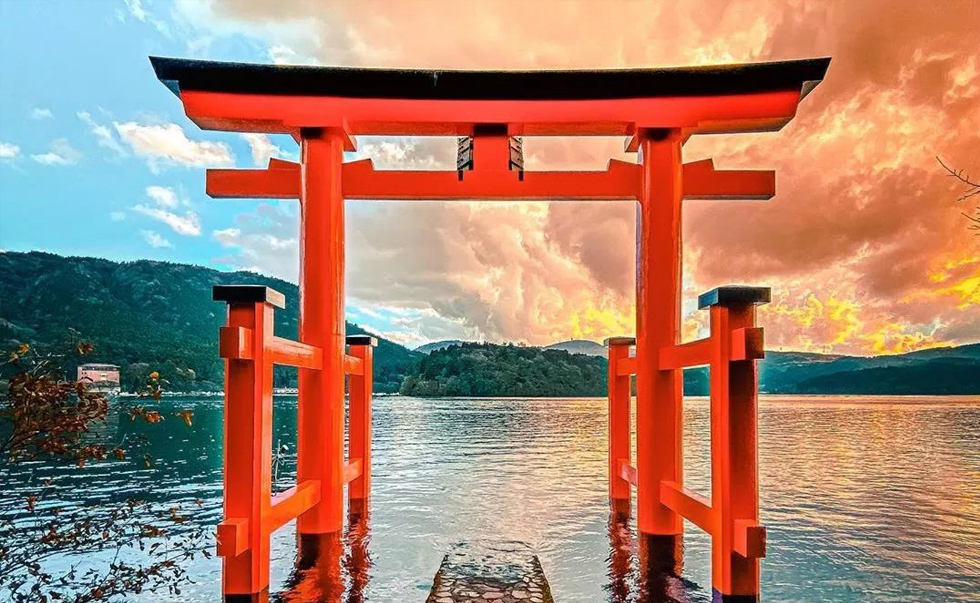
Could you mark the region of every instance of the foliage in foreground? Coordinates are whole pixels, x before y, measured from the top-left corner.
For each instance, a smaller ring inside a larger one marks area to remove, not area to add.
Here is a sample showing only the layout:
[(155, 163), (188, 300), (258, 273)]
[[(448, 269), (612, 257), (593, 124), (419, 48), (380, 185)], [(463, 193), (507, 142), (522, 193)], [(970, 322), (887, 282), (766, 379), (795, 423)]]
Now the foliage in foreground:
[[(188, 526), (180, 508), (161, 506), (134, 499), (91, 505), (75, 503), (72, 490), (59, 491), (51, 479), (32, 486), (33, 479), (13, 493), (13, 479), (6, 480), (11, 488), (0, 494), (0, 585), (0, 600), (16, 603), (64, 601), (70, 603), (125, 600), (132, 594), (161, 589), (176, 595), (189, 580), (184, 567), (198, 555), (208, 555), (203, 547), (210, 538), (201, 528)], [(0, 370), (8, 385), (0, 400), (0, 474), (9, 478), (18, 466), (28, 475), (45, 464), (60, 463), (82, 467), (91, 462), (126, 462), (145, 442), (138, 437), (112, 443), (99, 436), (99, 426), (112, 417), (154, 424), (165, 419), (151, 404), (159, 398), (165, 382), (152, 372), (141, 390), (141, 402), (124, 409), (112, 408), (105, 395), (91, 390), (86, 383), (64, 378), (63, 366), (68, 358), (88, 355), (94, 350), (90, 343), (70, 341), (68, 354), (41, 354), (23, 343), (0, 364)], [(178, 415), (189, 427), (194, 420), (190, 411), (181, 411)], [(143, 453), (141, 463), (148, 468), (153, 460)]]

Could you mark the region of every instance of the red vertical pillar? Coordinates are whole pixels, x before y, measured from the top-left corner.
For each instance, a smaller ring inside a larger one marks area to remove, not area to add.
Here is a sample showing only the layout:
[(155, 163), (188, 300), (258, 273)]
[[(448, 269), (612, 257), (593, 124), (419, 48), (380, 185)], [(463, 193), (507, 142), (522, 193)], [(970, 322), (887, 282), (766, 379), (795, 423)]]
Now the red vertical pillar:
[(712, 507), (717, 519), (715, 532), (712, 536), (712, 586), (718, 594), (743, 600), (756, 600), (760, 592), (760, 560), (765, 550), (765, 531), (759, 523), (757, 444), (757, 426), (758, 382), (755, 358), (762, 357), (761, 333), (754, 329), (757, 304), (769, 302), (769, 289), (750, 287), (723, 287), (699, 297), (701, 307), (710, 307), (711, 335), (710, 380), (711, 410)]
[(319, 480), (321, 484), (321, 502), (298, 518), (298, 533), (303, 534), (322, 534), (341, 530), (343, 526), (344, 450), (344, 357), (345, 353), (344, 280), (344, 203), (341, 186), (341, 175), (345, 137), (343, 133), (324, 129), (303, 129), (301, 135), (301, 170), (300, 317), (300, 341), (322, 348), (323, 361), (322, 370), (300, 369), (298, 413), (298, 481)]
[(361, 360), (362, 375), (351, 374), (349, 378), (349, 462), (361, 461), (361, 475), (350, 482), (348, 487), (349, 505), (351, 514), (361, 514), (368, 503), (371, 486), (372, 407), (373, 375), (373, 349), (378, 343), (374, 337), (359, 335), (347, 337), (347, 342), (350, 347), (350, 355)]
[(608, 354), (608, 401), (609, 427), (608, 431), (609, 463), (609, 492), (611, 508), (616, 511), (625, 511), (629, 509), (631, 494), (630, 484), (620, 476), (620, 466), (623, 461), (629, 462), (631, 457), (630, 374), (620, 375), (620, 368), (623, 362), (628, 360), (630, 348), (635, 342), (634, 338), (625, 337), (607, 338)]
[(661, 535), (677, 535), (682, 533), (682, 517), (659, 502), (660, 481), (682, 482), (681, 424), (682, 381), (677, 370), (658, 371), (658, 349), (679, 343), (681, 280), (681, 205), (683, 193), (681, 155), (682, 136), (680, 130), (652, 130), (639, 133), (643, 178), (639, 207), (637, 243), (636, 353), (637, 363), (637, 474), (638, 481), (637, 522), (640, 533)]
[(271, 506), (272, 363), (265, 349), (273, 335), (274, 305), (284, 307), (282, 295), (263, 286), (216, 286), (213, 291), (213, 300), (228, 302), (228, 326), (221, 330), (221, 356), (226, 358), (224, 428), (224, 507), (225, 521), (219, 528), (219, 536), (236, 542), (219, 543), (219, 552), (223, 557), (222, 588), (225, 595), (252, 595), (265, 591), (269, 584), (270, 538), (262, 523)]

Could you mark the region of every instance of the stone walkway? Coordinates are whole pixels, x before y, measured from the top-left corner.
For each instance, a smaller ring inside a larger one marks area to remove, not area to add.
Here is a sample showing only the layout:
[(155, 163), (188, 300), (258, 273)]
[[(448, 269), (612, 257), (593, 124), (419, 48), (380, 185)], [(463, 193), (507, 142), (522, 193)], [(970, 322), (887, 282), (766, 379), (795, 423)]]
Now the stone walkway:
[(445, 557), (435, 577), (434, 582), (426, 603), (554, 603), (548, 583), (538, 558), (526, 544), (517, 542), (486, 544), (465, 543), (456, 545)]

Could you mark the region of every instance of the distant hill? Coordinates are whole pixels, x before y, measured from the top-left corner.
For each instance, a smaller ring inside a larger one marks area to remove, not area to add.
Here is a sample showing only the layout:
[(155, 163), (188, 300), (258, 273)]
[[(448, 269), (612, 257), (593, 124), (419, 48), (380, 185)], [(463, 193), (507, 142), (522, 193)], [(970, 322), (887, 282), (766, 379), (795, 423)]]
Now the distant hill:
[(980, 343), (960, 346), (935, 348), (902, 354), (871, 357), (818, 355), (793, 352), (767, 352), (766, 357), (760, 364), (760, 390), (770, 393), (911, 394), (980, 394)]
[(434, 351), (444, 349), (451, 346), (458, 346), (464, 343), (462, 340), (445, 340), (427, 343), (417, 347), (413, 351), (424, 354), (428, 354)]
[[(541, 347), (546, 350), (556, 350), (565, 351), (571, 354), (580, 354), (607, 357), (607, 351), (603, 344), (588, 340), (568, 340)], [(476, 343), (452, 339), (454, 340), (445, 340), (427, 343), (415, 348), (416, 352), (428, 354), (434, 351), (444, 349), (451, 346), (459, 346), (465, 343)]]
[(919, 394), (923, 393), (955, 395), (980, 393), (980, 363), (976, 359), (964, 358), (927, 358), (923, 361), (904, 366), (896, 365), (866, 368), (826, 374), (806, 379), (796, 384), (794, 389), (799, 393), (847, 394)]
[[(298, 287), (292, 283), (248, 272), (221, 272), (203, 267), (145, 260), (121, 263), (95, 258), (67, 257), (37, 252), (26, 253), (0, 252), (0, 349), (11, 349), (18, 341), (53, 349), (66, 339), (70, 327), (77, 330), (97, 348), (90, 360), (121, 365), (124, 389), (131, 389), (143, 382), (150, 371), (157, 370), (171, 382), (171, 391), (220, 390), (223, 386), (223, 361), (218, 357), (217, 334), (225, 319), (225, 305), (211, 301), (211, 287), (216, 284), (259, 284), (272, 287), (286, 296), (286, 309), (276, 311), (276, 334), (295, 339), (298, 326)], [(397, 392), (406, 373), (414, 371), (420, 355), (380, 337), (375, 356), (375, 384), (377, 392)], [(295, 386), (295, 369), (277, 367), (276, 386)], [(366, 333), (360, 326), (347, 323), (348, 334)]]
[[(276, 333), (295, 339), (298, 321), (298, 290), (292, 283), (247, 272), (222, 272), (197, 266), (143, 260), (121, 263), (95, 258), (64, 257), (40, 252), (22, 253), (0, 252), (0, 351), (12, 349), (22, 341), (38, 347), (55, 348), (65, 341), (71, 327), (97, 346), (90, 360), (120, 364), (126, 390), (139, 386), (151, 370), (158, 370), (171, 381), (172, 391), (221, 390), (224, 367), (217, 350), (217, 329), (225, 322), (223, 305), (210, 301), (213, 284), (264, 284), (285, 294), (288, 307), (276, 312)], [(480, 344), (449, 340), (424, 345), (414, 352), (381, 337), (375, 356), (375, 391), (431, 395), (502, 396), (506, 395), (573, 396), (605, 394), (607, 362), (600, 344), (579, 339), (544, 347)], [(887, 356), (867, 357), (770, 351), (760, 363), (760, 391), (768, 393), (887, 394), (980, 394), (980, 343)], [(705, 367), (684, 371), (685, 393), (704, 396), (708, 391), (708, 375)], [(276, 367), (276, 386), (295, 386), (295, 369)], [(348, 333), (365, 333), (361, 327), (348, 323)]]
[(572, 354), (582, 354), (586, 355), (607, 357), (607, 349), (603, 344), (588, 340), (570, 340), (552, 344), (544, 347), (547, 350), (560, 350), (568, 352)]
[(606, 362), (604, 358), (529, 346), (465, 343), (435, 350), (420, 360), (418, 374), (409, 375), (402, 384), (401, 393), (416, 396), (543, 396), (566, 397), (603, 396), (606, 392)]

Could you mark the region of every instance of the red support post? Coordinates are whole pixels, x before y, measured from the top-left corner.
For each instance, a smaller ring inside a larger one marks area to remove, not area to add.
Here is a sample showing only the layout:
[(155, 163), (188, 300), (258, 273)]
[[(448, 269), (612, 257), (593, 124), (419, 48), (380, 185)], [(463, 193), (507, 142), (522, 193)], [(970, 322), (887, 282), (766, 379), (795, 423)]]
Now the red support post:
[(510, 158), (510, 142), (506, 124), (479, 124), (474, 126), (473, 145), (473, 171), (488, 172), (502, 172), (508, 170)]
[(344, 448), (344, 361), (345, 355), (344, 274), (344, 200), (341, 193), (341, 170), (346, 134), (332, 129), (303, 129), (301, 133), (301, 172), (300, 341), (322, 349), (322, 370), (300, 369), (299, 376), (297, 481), (318, 480), (321, 484), (321, 502), (299, 517), (297, 527), (299, 534), (320, 534), (336, 532), (343, 528)]
[(759, 333), (755, 328), (755, 306), (770, 301), (769, 288), (743, 287), (724, 287), (699, 296), (699, 306), (710, 307), (711, 338), (710, 369), (712, 483), (711, 502), (715, 520), (715, 529), (712, 534), (712, 580), (714, 591), (723, 596), (755, 601), (760, 593), (760, 557), (765, 554), (765, 530), (759, 523), (757, 432), (758, 379), (755, 361), (762, 354), (750, 354), (747, 359), (736, 360), (733, 351), (733, 334), (739, 334), (744, 340), (746, 332)]
[(269, 532), (263, 524), (271, 508), (272, 363), (267, 353), (267, 346), (273, 336), (273, 315), (275, 306), (285, 307), (281, 294), (263, 286), (216, 286), (212, 299), (228, 303), (228, 332), (249, 333), (244, 339), (249, 349), (232, 349), (223, 345), (222, 354), (226, 359), (224, 430), (224, 512), (225, 520), (219, 527), (219, 552), (223, 557), (223, 593), (227, 595), (252, 595), (266, 591), (269, 584), (269, 567), (270, 545)]
[(361, 360), (361, 372), (349, 374), (349, 401), (348, 420), (349, 442), (349, 464), (360, 463), (360, 475), (350, 482), (348, 487), (349, 513), (353, 516), (358, 516), (364, 512), (370, 497), (371, 479), (372, 417), (373, 372), (373, 349), (377, 344), (377, 340), (370, 336), (358, 335), (345, 338), (350, 349), (350, 355)]
[(631, 391), (631, 374), (623, 374), (622, 365), (629, 360), (630, 349), (636, 339), (629, 337), (608, 338), (605, 342), (608, 348), (608, 400), (609, 428), (608, 432), (609, 462), (609, 493), (611, 509), (620, 512), (628, 512), (631, 498), (631, 484), (622, 477), (621, 467), (624, 462), (628, 464), (631, 458), (631, 420), (630, 413)]
[(682, 517), (660, 502), (660, 484), (664, 481), (682, 484), (682, 381), (679, 370), (659, 370), (659, 349), (679, 342), (681, 279), (681, 212), (683, 191), (681, 154), (682, 134), (679, 129), (665, 130), (642, 130), (640, 145), (643, 179), (638, 208), (636, 333), (637, 399), (637, 465), (638, 481), (637, 521), (639, 532), (656, 535), (681, 535), (683, 528)]

